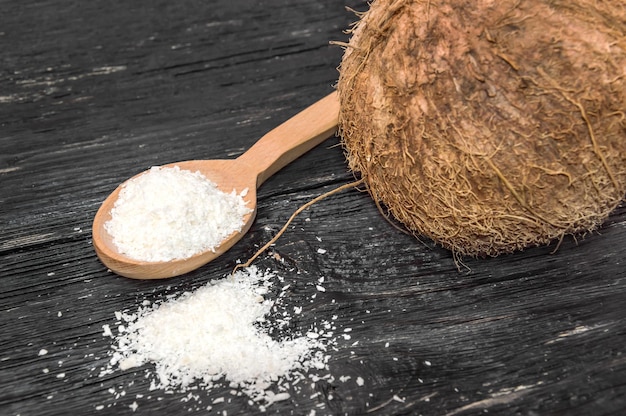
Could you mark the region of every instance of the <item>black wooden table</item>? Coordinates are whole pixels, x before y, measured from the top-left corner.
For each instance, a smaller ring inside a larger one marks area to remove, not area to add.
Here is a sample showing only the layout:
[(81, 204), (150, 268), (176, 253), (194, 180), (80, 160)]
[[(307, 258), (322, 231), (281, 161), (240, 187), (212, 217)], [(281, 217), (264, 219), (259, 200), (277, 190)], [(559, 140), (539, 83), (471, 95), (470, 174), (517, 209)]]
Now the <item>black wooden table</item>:
[[(108, 362), (112, 339), (103, 336), (103, 325), (114, 325), (114, 311), (136, 309), (144, 299), (157, 300), (202, 286), (229, 273), (238, 260), (245, 261), (280, 229), (291, 213), (308, 200), (353, 180), (337, 138), (331, 138), (271, 178), (260, 188), (258, 216), (249, 234), (227, 254), (187, 276), (158, 281), (137, 281), (113, 275), (98, 261), (91, 244), (91, 221), (101, 202), (121, 181), (152, 166), (189, 159), (237, 157), (267, 131), (332, 90), (343, 51), (329, 41), (347, 41), (344, 31), (356, 17), (346, 7), (365, 11), (366, 2), (321, 0), (225, 1), (101, 1), (54, 0), (48, 1), (1, 1), (0, 34), (0, 415), (132, 414), (208, 414), (178, 393), (149, 392), (141, 369), (119, 371), (101, 378), (97, 370)], [(291, 325), (302, 329), (335, 314), (338, 328), (351, 328), (350, 339), (339, 338), (327, 365), (332, 378), (317, 380), (300, 393), (267, 408), (267, 413), (307, 415), (381, 414), (468, 415), (485, 413), (534, 415), (547, 414), (604, 415), (626, 412), (626, 206), (620, 206), (599, 231), (554, 245), (492, 259), (464, 259), (460, 266), (447, 251), (399, 232), (385, 220), (366, 193), (350, 190), (322, 200), (300, 215), (272, 249), (255, 261), (256, 266), (278, 271), (295, 289), (284, 301), (304, 308)], [(205, 404), (225, 394), (229, 399), (213, 406), (210, 414), (255, 414), (259, 410), (225, 386), (198, 393)], [(322, 276), (326, 290), (311, 298), (311, 291)]]

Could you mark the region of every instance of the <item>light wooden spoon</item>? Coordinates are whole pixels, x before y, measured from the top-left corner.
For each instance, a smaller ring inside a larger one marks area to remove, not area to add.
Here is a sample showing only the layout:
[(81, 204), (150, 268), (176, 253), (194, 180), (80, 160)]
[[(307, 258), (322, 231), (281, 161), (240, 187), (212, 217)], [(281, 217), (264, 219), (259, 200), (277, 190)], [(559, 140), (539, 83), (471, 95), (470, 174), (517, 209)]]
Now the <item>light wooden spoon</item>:
[(213, 182), (223, 191), (229, 193), (234, 190), (239, 193), (248, 188), (248, 193), (244, 197), (247, 206), (253, 210), (246, 216), (241, 230), (233, 233), (212, 250), (202, 252), (191, 257), (164, 262), (154, 262), (138, 261), (119, 253), (104, 225), (111, 217), (111, 211), (120, 191), (124, 184), (120, 185), (103, 203), (94, 217), (92, 233), (93, 245), (100, 260), (113, 272), (126, 277), (140, 279), (155, 279), (172, 277), (190, 272), (213, 260), (231, 248), (250, 228), (254, 220), (257, 209), (256, 190), (267, 179), (291, 162), (334, 134), (337, 128), (339, 109), (339, 101), (335, 91), (269, 132), (238, 158), (227, 160), (196, 160), (173, 163), (165, 166), (177, 166), (181, 169), (200, 172)]

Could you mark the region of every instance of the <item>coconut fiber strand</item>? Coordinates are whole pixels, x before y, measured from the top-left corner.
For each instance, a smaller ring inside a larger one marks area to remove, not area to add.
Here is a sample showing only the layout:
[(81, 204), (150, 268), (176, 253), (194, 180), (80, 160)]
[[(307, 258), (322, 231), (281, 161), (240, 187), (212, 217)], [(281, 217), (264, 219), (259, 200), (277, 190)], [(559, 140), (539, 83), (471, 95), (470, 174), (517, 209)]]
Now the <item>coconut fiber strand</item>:
[(626, 191), (626, 8), (624, 0), (474, 0), (376, 0), (354, 26), (340, 68), (338, 88), (341, 103), (340, 132), (350, 168), (364, 178), (371, 196), (416, 235), (424, 235), (461, 255), (496, 255), (546, 243), (569, 234), (582, 234), (599, 226), (622, 200)]

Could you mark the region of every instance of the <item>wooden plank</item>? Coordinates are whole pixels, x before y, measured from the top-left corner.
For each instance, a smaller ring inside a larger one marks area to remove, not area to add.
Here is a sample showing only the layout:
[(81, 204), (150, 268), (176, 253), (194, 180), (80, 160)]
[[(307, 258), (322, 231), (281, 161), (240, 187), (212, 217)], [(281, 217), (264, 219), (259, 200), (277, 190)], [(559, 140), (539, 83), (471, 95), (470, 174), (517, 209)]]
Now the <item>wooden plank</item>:
[[(121, 181), (151, 166), (189, 159), (237, 157), (270, 129), (332, 90), (343, 50), (328, 41), (348, 39), (343, 32), (356, 17), (343, 6), (365, 11), (366, 2), (283, 0), (241, 3), (224, 1), (153, 2), (44, 0), (35, 2), (4, 2), (0, 39), (3, 66), (0, 75), (0, 389), (0, 415), (129, 414), (205, 414), (208, 404), (216, 414), (258, 414), (260, 408), (225, 384), (197, 393), (200, 399), (187, 401), (187, 393), (151, 391), (143, 368), (99, 376), (111, 357), (111, 338), (103, 336), (103, 325), (115, 325), (114, 311), (136, 310), (144, 300), (156, 301), (204, 286), (209, 280), (222, 278), (240, 261), (244, 261), (271, 238), (298, 207), (317, 196), (352, 180), (337, 138), (331, 138), (268, 180), (259, 191), (258, 218), (247, 236), (221, 259), (185, 276), (164, 281), (135, 281), (110, 274), (96, 258), (91, 245), (91, 221), (100, 203)], [(626, 206), (619, 207), (600, 230), (577, 240), (567, 237), (554, 254), (555, 244), (493, 259), (465, 259), (459, 265), (447, 251), (399, 232), (386, 221), (366, 193), (350, 190), (321, 201), (297, 217), (285, 234), (254, 264), (278, 272), (290, 286), (287, 306), (303, 308), (290, 324), (291, 331), (306, 329), (332, 319), (340, 335), (330, 357), (328, 373), (335, 378), (304, 381), (290, 399), (271, 405), (267, 414), (436, 414), (440, 415), (505, 414), (618, 414), (626, 409), (626, 270), (623, 259), (626, 242)], [(314, 288), (323, 277), (324, 292)]]

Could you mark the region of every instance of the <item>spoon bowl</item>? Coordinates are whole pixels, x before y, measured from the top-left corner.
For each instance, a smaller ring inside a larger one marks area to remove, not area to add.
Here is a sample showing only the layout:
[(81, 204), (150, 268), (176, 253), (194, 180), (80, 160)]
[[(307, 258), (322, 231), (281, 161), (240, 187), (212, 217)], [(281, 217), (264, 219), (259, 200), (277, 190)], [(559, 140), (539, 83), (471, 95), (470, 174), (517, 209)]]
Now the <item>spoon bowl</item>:
[(117, 187), (104, 201), (94, 217), (92, 232), (93, 246), (100, 261), (112, 271), (122, 276), (138, 279), (155, 279), (166, 278), (185, 274), (202, 266), (223, 254), (242, 238), (251, 227), (256, 215), (257, 207), (256, 191), (263, 182), (285, 166), (329, 137), (336, 132), (340, 105), (335, 91), (288, 120), (265, 135), (243, 154), (236, 159), (204, 160), (195, 160), (173, 163), (163, 166), (168, 167), (178, 166), (181, 170), (198, 171), (215, 184), (222, 191), (228, 193), (234, 191), (242, 195), (247, 207), (252, 210), (244, 218), (244, 223), (241, 229), (231, 234), (212, 250), (201, 252), (187, 258), (161, 262), (151, 262), (136, 260), (119, 253), (110, 234), (106, 230), (105, 223), (111, 219), (111, 211), (124, 184)]
[(228, 250), (249, 230), (256, 216), (256, 177), (246, 166), (234, 160), (203, 160), (187, 161), (165, 165), (164, 167), (171, 167), (178, 166), (181, 170), (198, 171), (215, 184), (222, 192), (229, 193), (234, 190), (238, 195), (247, 189), (243, 198), (247, 206), (253, 210), (244, 216), (244, 223), (240, 230), (233, 233), (212, 250), (197, 253), (189, 258), (158, 262), (139, 261), (128, 257), (118, 252), (111, 236), (103, 225), (111, 219), (111, 211), (123, 186), (118, 187), (103, 203), (94, 218), (93, 233), (94, 248), (101, 261), (110, 269), (120, 275), (127, 277), (141, 279), (154, 279), (172, 277), (190, 272), (213, 260)]

